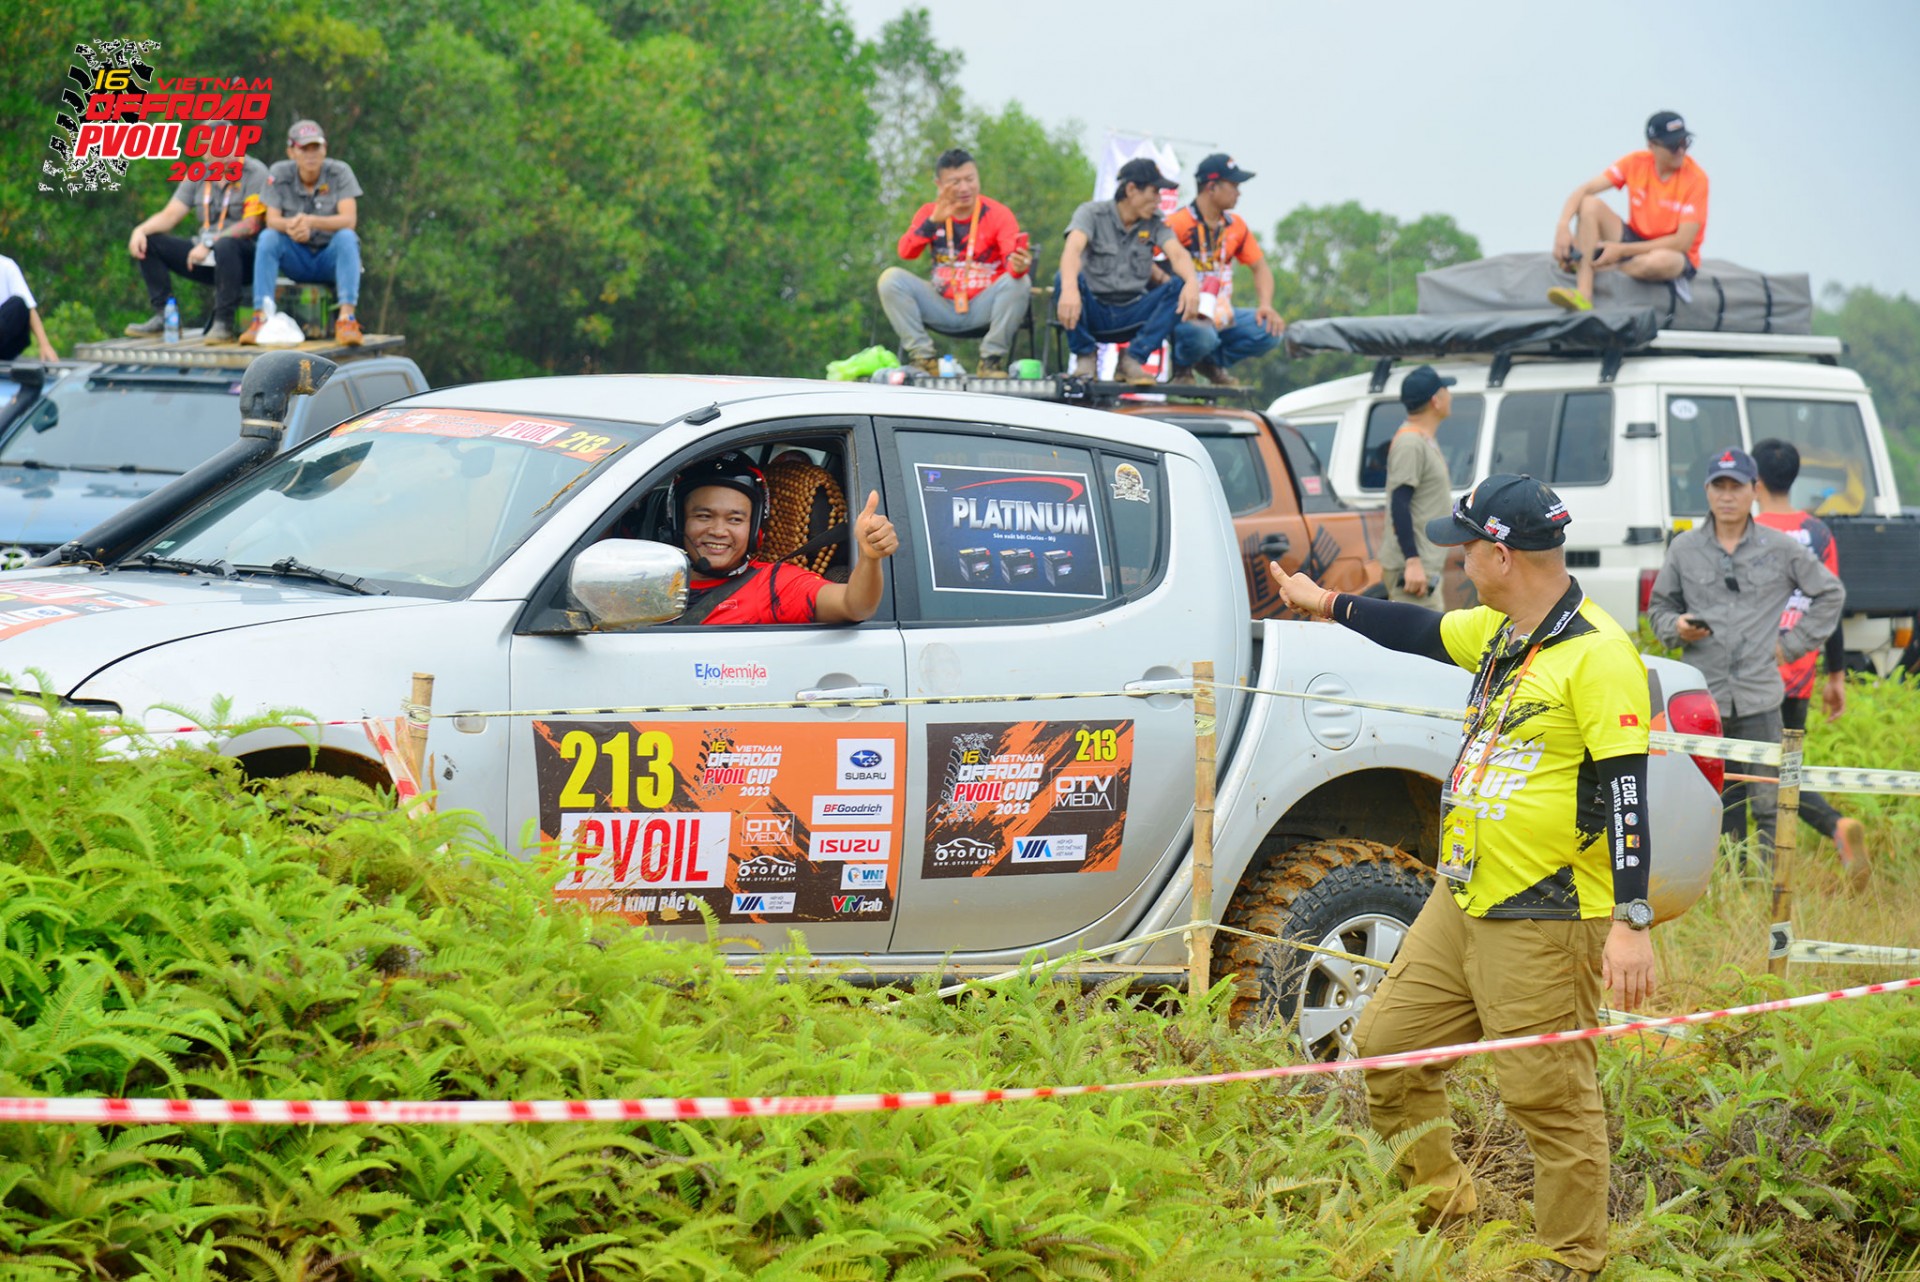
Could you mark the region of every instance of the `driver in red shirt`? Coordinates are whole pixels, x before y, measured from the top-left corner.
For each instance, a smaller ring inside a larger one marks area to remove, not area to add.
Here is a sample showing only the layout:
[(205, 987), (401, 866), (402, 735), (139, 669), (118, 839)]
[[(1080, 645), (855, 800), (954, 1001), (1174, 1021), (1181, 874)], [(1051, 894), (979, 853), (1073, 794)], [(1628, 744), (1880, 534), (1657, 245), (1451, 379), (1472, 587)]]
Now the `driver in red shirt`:
[(880, 562), (898, 550), (899, 539), (890, 520), (877, 512), (878, 493), (874, 490), (851, 524), (857, 558), (848, 581), (840, 585), (797, 565), (752, 560), (761, 545), (769, 499), (764, 474), (742, 453), (730, 452), (694, 465), (675, 478), (670, 497), (678, 516), (682, 544), (692, 564), (688, 609), (680, 621), (725, 626), (759, 624), (858, 623), (872, 616), (881, 600), (883, 585)]

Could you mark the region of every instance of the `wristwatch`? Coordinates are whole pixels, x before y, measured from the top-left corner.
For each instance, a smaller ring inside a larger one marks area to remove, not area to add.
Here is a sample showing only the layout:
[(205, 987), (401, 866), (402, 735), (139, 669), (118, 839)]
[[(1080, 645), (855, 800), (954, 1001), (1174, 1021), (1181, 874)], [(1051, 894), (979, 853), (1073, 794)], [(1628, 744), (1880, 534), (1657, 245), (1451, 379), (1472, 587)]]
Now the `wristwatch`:
[(1613, 921), (1626, 923), (1631, 930), (1644, 931), (1651, 927), (1655, 919), (1653, 910), (1649, 902), (1644, 899), (1636, 899), (1615, 906), (1611, 914)]

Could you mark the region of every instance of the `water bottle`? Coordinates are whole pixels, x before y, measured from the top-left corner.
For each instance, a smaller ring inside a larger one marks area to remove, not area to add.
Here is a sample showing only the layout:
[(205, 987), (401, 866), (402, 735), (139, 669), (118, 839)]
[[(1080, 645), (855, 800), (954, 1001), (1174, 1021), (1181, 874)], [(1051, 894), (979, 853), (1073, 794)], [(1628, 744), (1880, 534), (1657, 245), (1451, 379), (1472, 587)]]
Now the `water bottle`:
[(939, 361), (940, 378), (952, 378), (961, 376), (962, 368), (956, 358), (951, 354), (943, 354)]
[(164, 307), (164, 342), (171, 344), (175, 344), (181, 341), (180, 317), (175, 299), (169, 296)]

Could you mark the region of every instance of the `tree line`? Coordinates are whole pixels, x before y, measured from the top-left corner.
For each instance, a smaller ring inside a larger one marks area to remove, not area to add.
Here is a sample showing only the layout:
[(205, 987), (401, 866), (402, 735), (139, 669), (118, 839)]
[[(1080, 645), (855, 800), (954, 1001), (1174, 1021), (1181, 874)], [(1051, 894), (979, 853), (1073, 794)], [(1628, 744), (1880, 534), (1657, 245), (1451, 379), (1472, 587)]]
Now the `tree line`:
[[(0, 13), (0, 159), (0, 250), (22, 262), (58, 344), (113, 332), (146, 314), (144, 294), (124, 247), (128, 230), (171, 194), (163, 163), (137, 162), (121, 191), (68, 197), (35, 190), (72, 44), (115, 37), (161, 39), (160, 75), (270, 74), (274, 100), (259, 158), (281, 159), (288, 124), (311, 115), (364, 185), (361, 224), (367, 271), (360, 312), (371, 330), (401, 333), (434, 383), (566, 372), (702, 372), (819, 376), (826, 361), (892, 338), (872, 291), (912, 210), (931, 193), (931, 160), (950, 145), (966, 146), (978, 159), (988, 192), (1016, 211), (1040, 255), (1035, 280), (1049, 280), (1067, 219), (1095, 180), (1075, 122), (1042, 123), (1013, 102), (990, 110), (960, 91), (961, 56), (935, 41), (926, 9), (908, 9), (866, 41), (831, 0), (461, 0), (341, 9), (315, 0), (271, 0), (169, 11), (119, 0), (23, 0)], [(1351, 202), (1295, 208), (1264, 239), (1276, 273), (1276, 305), (1286, 317), (1413, 311), (1417, 272), (1480, 256), (1479, 242), (1443, 213), (1405, 221)], [(1898, 441), (1903, 490), (1920, 494), (1920, 386), (1920, 304), (1863, 288), (1827, 296), (1819, 325), (1846, 338)], [(1289, 362), (1278, 352), (1242, 369), (1265, 397), (1357, 369), (1348, 357)]]

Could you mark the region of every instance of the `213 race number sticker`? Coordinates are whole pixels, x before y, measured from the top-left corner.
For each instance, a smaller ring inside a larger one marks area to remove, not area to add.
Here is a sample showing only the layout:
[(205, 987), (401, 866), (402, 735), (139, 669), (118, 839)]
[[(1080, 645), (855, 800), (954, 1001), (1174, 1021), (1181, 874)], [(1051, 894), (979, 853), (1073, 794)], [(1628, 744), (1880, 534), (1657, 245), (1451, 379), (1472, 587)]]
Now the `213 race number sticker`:
[(561, 853), (564, 870), (554, 894), (638, 922), (699, 924), (702, 904), (720, 922), (890, 921), (899, 884), (902, 727), (862, 723), (844, 728), (786, 723), (533, 722), (541, 839)]
[(973, 723), (935, 725), (928, 728), (929, 785), (938, 780), (929, 799), (922, 876), (928, 878), (1108, 872), (1118, 866), (1127, 803), (1132, 747), (1132, 721), (1066, 722), (1029, 721), (1003, 724)]

